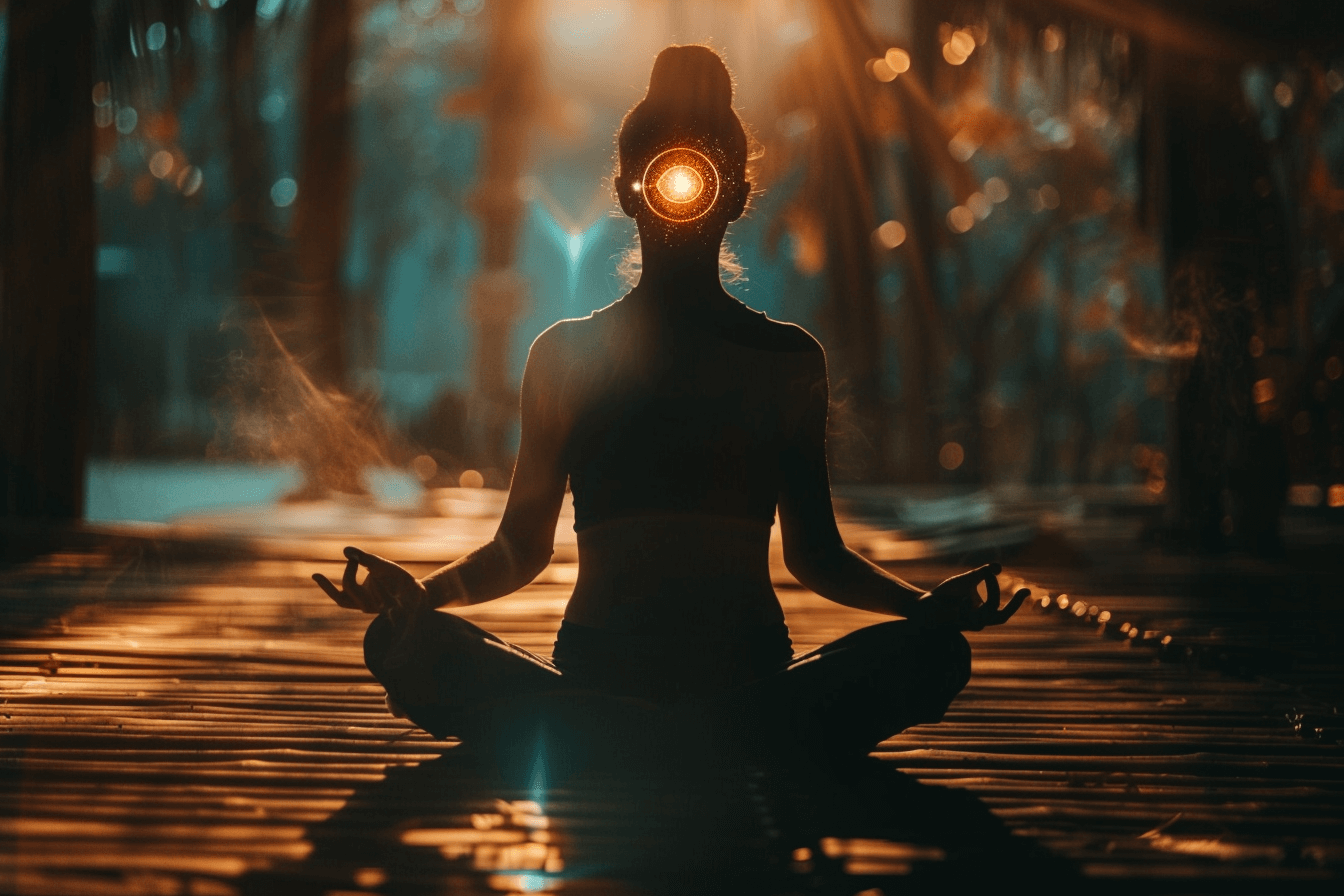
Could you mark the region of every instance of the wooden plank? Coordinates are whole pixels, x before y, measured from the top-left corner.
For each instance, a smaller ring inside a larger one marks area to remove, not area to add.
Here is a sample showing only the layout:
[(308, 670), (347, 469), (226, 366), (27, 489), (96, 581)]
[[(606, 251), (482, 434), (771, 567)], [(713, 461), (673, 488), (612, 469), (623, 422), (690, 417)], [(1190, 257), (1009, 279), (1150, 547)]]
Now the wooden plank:
[[(493, 886), (547, 886), (561, 876), (567, 892), (610, 892), (635, 872), (676, 874), (662, 854), (701, 855), (721, 880), (800, 881), (795, 864), (853, 891), (951, 879), (969, 867), (961, 847), (918, 845), (948, 799), (959, 823), (974, 825), (979, 811), (1076, 863), (1075, 872), (1098, 883), (1132, 878), (1174, 893), (1264, 887), (1289, 892), (1338, 879), (1344, 862), (1344, 759), (1336, 745), (1299, 740), (1283, 717), (1304, 702), (1302, 684), (1328, 688), (1339, 665), (1321, 661), (1297, 680), (1233, 678), (1189, 664), (1160, 662), (1156, 649), (1106, 637), (1058, 608), (1024, 612), (1003, 630), (974, 634), (974, 678), (940, 725), (918, 727), (884, 744), (876, 756), (910, 773), (859, 786), (770, 768), (726, 770), (692, 783), (661, 773), (643, 781), (602, 774), (543, 791), (545, 806), (523, 807), (535, 793), (482, 776), (452, 741), (437, 741), (386, 714), (381, 690), (362, 667), (360, 644), (366, 618), (330, 606), (306, 580), (312, 570), (338, 571), (339, 548), (350, 541), (429, 565), (494, 529), (489, 518), (394, 522), (381, 540), (329, 534), (307, 539), (297, 525), (268, 542), (262, 559), (169, 563), (149, 582), (126, 574), (115, 558), (77, 555), (0, 575), (0, 629), (12, 633), (0, 643), (0, 838), (0, 889), (34, 893), (196, 892), (361, 890), (356, 873), (376, 869), (391, 888), (488, 893)], [(1060, 588), (1159, 630), (1207, 635), (1215, 622), (1240, 626), (1244, 607), (1221, 614), (1181, 596), (1171, 582), (1142, 570), (1133, 589), (1109, 573), (1089, 598), (1086, 575), (1051, 573), (1052, 601)], [(574, 574), (571, 552), (525, 592), (463, 614), (519, 643), (548, 654)], [(797, 649), (807, 649), (878, 619), (807, 595), (783, 570), (777, 550), (773, 569)], [(960, 790), (930, 789), (929, 816), (903, 818), (893, 795), (916, 779)], [(30, 628), (50, 594), (84, 603)], [(412, 830), (440, 831), (441, 846), (416, 846), (397, 839)], [(829, 857), (819, 844), (829, 836), (868, 853)], [(932, 582), (948, 569), (924, 562), (909, 577)], [(957, 804), (957, 792), (979, 795), (981, 803)]]

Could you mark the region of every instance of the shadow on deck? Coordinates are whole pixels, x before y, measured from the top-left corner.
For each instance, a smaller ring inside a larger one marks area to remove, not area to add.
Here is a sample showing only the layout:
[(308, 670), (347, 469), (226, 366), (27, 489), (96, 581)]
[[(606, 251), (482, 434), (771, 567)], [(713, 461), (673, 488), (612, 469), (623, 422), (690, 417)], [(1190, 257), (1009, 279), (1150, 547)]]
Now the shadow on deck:
[(237, 883), (242, 894), (322, 894), (356, 885), (387, 893), (604, 892), (778, 894), (797, 892), (850, 894), (878, 889), (923, 893), (1030, 878), (1054, 891), (1082, 882), (1075, 869), (1026, 839), (1013, 836), (984, 803), (963, 790), (924, 784), (872, 758), (842, 769), (828, 769), (786, 758), (726, 765), (709, 756), (687, 759), (686, 744), (667, 744), (666, 754), (582, 774), (554, 788), (503, 780), (496, 766), (461, 747), (422, 765), (390, 770), (384, 781), (358, 789), (341, 810), (307, 832), (314, 849), (304, 862), (246, 876)]

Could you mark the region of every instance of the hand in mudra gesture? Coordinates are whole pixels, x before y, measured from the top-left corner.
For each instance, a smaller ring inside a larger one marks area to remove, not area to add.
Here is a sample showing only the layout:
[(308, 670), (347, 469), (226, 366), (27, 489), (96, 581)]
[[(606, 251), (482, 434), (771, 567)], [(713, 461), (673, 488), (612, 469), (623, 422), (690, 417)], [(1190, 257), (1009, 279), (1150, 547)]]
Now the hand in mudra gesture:
[[(1015, 613), (1030, 594), (1029, 589), (1019, 589), (1005, 607), (1000, 608), (1001, 595), (997, 576), (1001, 570), (1000, 564), (993, 563), (948, 578), (919, 600), (909, 618), (922, 625), (952, 627), (962, 631), (978, 631), (986, 627), (1004, 623)], [(987, 596), (982, 600), (978, 587), (983, 583)]]
[[(372, 614), (384, 612), (395, 615), (406, 613), (428, 605), (427, 590), (414, 575), (394, 562), (352, 547), (343, 550), (348, 562), (339, 588), (322, 574), (314, 574), (312, 578), (334, 602), (343, 607)], [(358, 581), (359, 567), (367, 568), (368, 574), (362, 583)]]

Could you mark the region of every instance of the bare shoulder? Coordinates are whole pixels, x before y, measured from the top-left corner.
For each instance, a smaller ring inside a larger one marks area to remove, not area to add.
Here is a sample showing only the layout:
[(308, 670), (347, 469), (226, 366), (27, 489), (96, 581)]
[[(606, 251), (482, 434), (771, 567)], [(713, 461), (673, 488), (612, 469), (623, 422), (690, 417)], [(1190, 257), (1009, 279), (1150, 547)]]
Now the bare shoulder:
[(816, 356), (810, 360), (824, 359), (824, 352), (818, 340), (804, 328), (794, 323), (775, 320), (763, 313), (741, 304), (741, 310), (736, 314), (724, 335), (732, 341), (750, 348), (776, 353), (809, 355)]
[(529, 350), (529, 364), (548, 366), (556, 364), (564, 365), (576, 358), (582, 358), (590, 352), (594, 343), (601, 340), (602, 322), (595, 313), (583, 318), (562, 319), (553, 324), (535, 338)]

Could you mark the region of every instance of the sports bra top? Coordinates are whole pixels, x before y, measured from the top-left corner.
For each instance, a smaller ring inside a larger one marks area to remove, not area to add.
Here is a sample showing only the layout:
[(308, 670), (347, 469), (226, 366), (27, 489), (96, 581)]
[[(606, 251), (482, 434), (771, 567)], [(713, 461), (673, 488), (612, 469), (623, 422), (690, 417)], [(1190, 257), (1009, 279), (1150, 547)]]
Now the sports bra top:
[(800, 327), (776, 322), (734, 300), (726, 300), (709, 313), (678, 315), (626, 297), (576, 323), (569, 340), (561, 399), (569, 425), (561, 457), (572, 487), (576, 532), (611, 519), (646, 514), (708, 514), (773, 524), (780, 486), (780, 460), (801, 420), (809, 392), (824, 376), (823, 356), (817, 342)]

